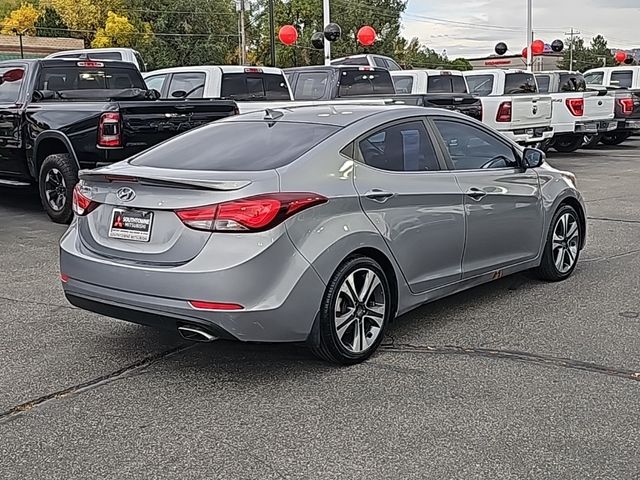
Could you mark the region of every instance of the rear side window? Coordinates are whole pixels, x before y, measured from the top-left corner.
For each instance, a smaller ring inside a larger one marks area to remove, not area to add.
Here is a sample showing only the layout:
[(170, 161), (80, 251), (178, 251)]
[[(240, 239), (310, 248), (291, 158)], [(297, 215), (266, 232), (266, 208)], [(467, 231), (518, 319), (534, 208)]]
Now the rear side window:
[(587, 84), (599, 85), (603, 85), (604, 79), (604, 73), (602, 72), (593, 72), (585, 75), (584, 78)]
[(395, 88), (397, 93), (404, 94), (409, 94), (412, 92), (413, 84), (414, 80), (412, 76), (392, 76)]
[(168, 94), (170, 98), (203, 98), (206, 74), (202, 72), (185, 72), (173, 74), (170, 82)]
[(387, 67), (390, 70), (402, 70), (402, 68), (394, 61), (390, 59), (386, 59)]
[(492, 94), (494, 83), (494, 75), (473, 75), (466, 78), (467, 83), (471, 94), (479, 96), (488, 96)]
[(4, 68), (0, 68), (0, 103), (15, 103), (18, 99), (25, 72), (24, 67), (14, 66)]
[(510, 73), (506, 74), (505, 87), (505, 94), (509, 95), (526, 94), (537, 93), (537, 88), (534, 75), (530, 73)]
[(463, 78), (461, 76), (445, 75), (430, 75), (428, 78), (428, 87), (427, 91), (430, 93), (467, 93), (467, 88)]
[(38, 78), (37, 90), (47, 90), (58, 91), (73, 90), (96, 89), (122, 89), (133, 88), (146, 89), (146, 85), (138, 70), (133, 68), (87, 67), (69, 66), (62, 67), (43, 67)]
[(300, 73), (295, 87), (294, 98), (297, 100), (318, 100), (323, 98), (325, 94), (329, 78), (329, 73), (325, 72), (310, 72), (308, 73)]
[(549, 92), (550, 82), (550, 77), (547, 75), (537, 75), (536, 78), (539, 92), (543, 93), (547, 93)]
[(290, 96), (286, 81), (283, 75), (254, 73), (249, 74), (245, 73), (227, 73), (222, 76), (221, 96), (224, 98), (241, 101), (282, 100), (290, 100)]
[(631, 88), (632, 84), (633, 76), (633, 71), (619, 71), (617, 72), (612, 72), (611, 77), (611, 84), (617, 86), (627, 88)]
[(582, 75), (572, 74), (561, 74), (559, 79), (560, 81), (560, 92), (586, 92), (586, 83)]
[(151, 149), (130, 160), (131, 165), (135, 165), (184, 170), (227, 171), (260, 171), (278, 168), (291, 163), (341, 128), (336, 126), (308, 123), (253, 121), (242, 122), (234, 121), (214, 123), (189, 131)]
[(340, 75), (339, 97), (357, 96), (371, 94), (396, 94), (390, 73), (386, 70), (350, 70), (343, 70)]
[(374, 57), (374, 62), (376, 66), (387, 69), (388, 67), (388, 66), (384, 59), (379, 57)]

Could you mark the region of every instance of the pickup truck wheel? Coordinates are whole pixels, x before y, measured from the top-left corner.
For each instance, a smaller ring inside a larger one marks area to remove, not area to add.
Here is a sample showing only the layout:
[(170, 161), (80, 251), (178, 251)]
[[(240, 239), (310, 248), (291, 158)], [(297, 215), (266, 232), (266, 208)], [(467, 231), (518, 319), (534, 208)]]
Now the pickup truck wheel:
[(577, 150), (582, 147), (584, 140), (584, 136), (560, 136), (555, 140), (553, 148), (557, 151), (561, 153), (571, 153)]
[(41, 201), (44, 208), (51, 220), (57, 223), (66, 224), (70, 222), (73, 216), (72, 205), (73, 190), (78, 180), (77, 176), (78, 172), (75, 162), (70, 154), (56, 154), (46, 157), (41, 167), (39, 177), (39, 192)]
[(585, 135), (584, 138), (584, 142), (582, 146), (582, 148), (593, 148), (597, 146), (602, 138), (602, 135), (598, 134), (596, 135)]
[(616, 132), (603, 135), (601, 142), (605, 145), (612, 146), (621, 144), (631, 136), (631, 132)]

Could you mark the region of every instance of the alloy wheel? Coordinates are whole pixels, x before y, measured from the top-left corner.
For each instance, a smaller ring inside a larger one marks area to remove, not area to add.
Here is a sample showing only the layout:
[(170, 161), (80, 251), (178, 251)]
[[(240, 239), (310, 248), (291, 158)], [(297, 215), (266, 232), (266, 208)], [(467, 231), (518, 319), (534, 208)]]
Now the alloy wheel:
[(337, 295), (334, 313), (334, 319), (335, 331), (342, 346), (351, 353), (360, 354), (369, 349), (376, 341), (383, 327), (386, 310), (386, 301), (385, 290), (378, 274), (369, 268), (359, 268), (350, 273), (343, 281)]
[(553, 233), (552, 248), (553, 258), (556, 269), (562, 274), (569, 272), (574, 266), (578, 256), (580, 235), (580, 232), (577, 218), (571, 213), (568, 212), (561, 215), (556, 222)]
[(67, 188), (66, 183), (62, 174), (59, 169), (53, 168), (46, 173), (44, 191), (47, 202), (51, 209), (57, 212), (63, 210), (66, 201), (67, 193)]

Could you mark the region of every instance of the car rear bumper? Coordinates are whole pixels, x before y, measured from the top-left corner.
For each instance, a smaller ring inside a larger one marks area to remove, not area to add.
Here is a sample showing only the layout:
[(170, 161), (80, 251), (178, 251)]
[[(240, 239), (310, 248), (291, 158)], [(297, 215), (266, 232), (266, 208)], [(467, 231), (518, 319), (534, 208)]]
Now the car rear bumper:
[(541, 142), (552, 138), (554, 134), (554, 131), (552, 127), (533, 127), (535, 128), (519, 129), (500, 132), (502, 133), (513, 141), (520, 144), (532, 144)]

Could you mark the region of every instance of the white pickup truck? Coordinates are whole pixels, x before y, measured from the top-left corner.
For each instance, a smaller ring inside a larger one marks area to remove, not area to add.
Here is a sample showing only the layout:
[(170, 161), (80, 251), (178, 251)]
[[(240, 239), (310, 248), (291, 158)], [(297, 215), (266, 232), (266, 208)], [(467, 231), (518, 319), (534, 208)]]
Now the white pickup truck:
[(546, 71), (535, 74), (539, 91), (550, 95), (553, 99), (552, 122), (554, 130), (554, 137), (546, 147), (553, 148), (557, 151), (567, 153), (577, 150), (593, 135), (605, 134), (617, 129), (618, 123), (614, 118), (615, 100), (613, 96), (608, 96), (606, 90), (597, 91), (588, 89), (584, 78), (581, 73), (565, 71)]
[(463, 72), (471, 94), (481, 98), (483, 107), (483, 123), (489, 125), (517, 143), (527, 145), (543, 145), (553, 137), (552, 116), (552, 97), (539, 93), (534, 75), (529, 72), (511, 69), (507, 70), (490, 70)]

